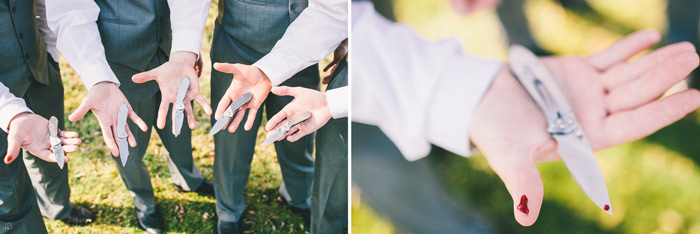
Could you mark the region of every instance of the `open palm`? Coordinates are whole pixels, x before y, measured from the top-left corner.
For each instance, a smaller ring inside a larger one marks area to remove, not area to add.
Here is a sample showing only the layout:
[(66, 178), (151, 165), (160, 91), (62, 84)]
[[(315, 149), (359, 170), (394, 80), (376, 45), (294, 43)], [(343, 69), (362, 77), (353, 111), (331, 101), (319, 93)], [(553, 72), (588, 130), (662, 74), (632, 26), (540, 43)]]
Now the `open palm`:
[[(630, 58), (661, 40), (658, 32), (649, 29), (632, 34), (603, 51), (586, 58), (568, 56), (544, 58), (544, 62), (567, 97), (593, 149), (598, 150), (642, 138), (678, 120), (700, 106), (700, 93), (696, 90), (686, 90), (662, 99), (658, 99), (666, 90), (689, 74), (698, 64), (698, 57), (693, 46), (688, 43), (681, 43), (667, 46), (647, 54), (632, 62), (626, 62)], [(513, 199), (515, 219), (522, 225), (529, 226), (536, 221), (543, 198), (543, 185), (535, 163), (559, 158), (555, 141), (547, 134), (544, 115), (510, 73), (505, 69), (500, 72), (483, 98), (470, 123), (470, 134), (472, 142), (483, 152), (493, 170), (500, 176)], [(527, 197), (525, 204), (527, 211), (522, 210), (522, 197)]]

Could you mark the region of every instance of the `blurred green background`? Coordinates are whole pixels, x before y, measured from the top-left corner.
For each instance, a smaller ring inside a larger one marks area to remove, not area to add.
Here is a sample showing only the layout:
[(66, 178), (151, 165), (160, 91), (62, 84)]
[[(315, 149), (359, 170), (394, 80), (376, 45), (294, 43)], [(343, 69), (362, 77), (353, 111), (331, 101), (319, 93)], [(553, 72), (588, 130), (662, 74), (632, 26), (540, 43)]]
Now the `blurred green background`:
[[(545, 198), (540, 215), (536, 223), (530, 227), (521, 227), (513, 218), (512, 201), (501, 181), (491, 170), (483, 156), (477, 155), (469, 159), (447, 154), (437, 159), (435, 165), (453, 196), (482, 213), (502, 233), (687, 233), (700, 234), (700, 137), (700, 117), (696, 111), (678, 122), (644, 139), (598, 152), (598, 160), (607, 184), (614, 212), (613, 217), (596, 207), (584, 194), (569, 173), (562, 161), (538, 164), (544, 182)], [(557, 0), (525, 0), (525, 9), (534, 37), (543, 48), (558, 54), (588, 55), (604, 48), (628, 34), (639, 29), (654, 28), (664, 32), (666, 28), (666, 0), (587, 0), (594, 13), (564, 9)], [(452, 10), (449, 0), (393, 0), (397, 21), (413, 26), (418, 34), (432, 41), (454, 36), (462, 42), (465, 52), (494, 58), (505, 59), (507, 52), (507, 40), (495, 10), (487, 10), (467, 16), (459, 16)], [(401, 229), (392, 225), (386, 218), (376, 213), (361, 197), (362, 192), (354, 186), (352, 196), (352, 232), (359, 234), (378, 234), (403, 233)]]
[[(49, 233), (140, 233), (132, 200), (117, 171), (117, 165), (113, 160), (103, 141), (98, 121), (91, 112), (82, 120), (75, 122), (67, 122), (68, 115), (77, 108), (87, 92), (80, 78), (65, 60), (61, 59), (60, 64), (65, 92), (65, 107), (66, 129), (79, 132), (82, 142), (81, 151), (69, 155), (71, 160), (68, 165), (72, 202), (88, 208), (97, 214), (97, 219), (94, 223), (84, 226), (69, 226), (60, 221), (54, 221), (44, 218)], [(309, 227), (305, 225), (301, 216), (292, 212), (282, 200), (277, 190), (282, 178), (273, 144), (262, 147), (266, 132), (262, 126), (259, 130), (255, 155), (251, 164), (251, 174), (245, 193), (247, 208), (241, 221), (246, 233), (309, 233)], [(217, 222), (215, 206), (216, 200), (212, 197), (201, 196), (196, 193), (179, 193), (171, 182), (166, 158), (168, 154), (154, 130), (149, 146), (143, 160), (148, 167), (155, 193), (158, 211), (163, 216), (167, 233), (215, 233)], [(197, 165), (206, 179), (212, 181), (214, 154), (213, 137), (207, 136), (211, 126), (210, 120), (199, 105), (195, 103), (194, 107), (197, 127), (192, 134), (193, 156)], [(210, 83), (211, 63), (209, 54), (217, 9), (217, 0), (212, 0), (204, 34), (201, 56), (204, 66), (200, 82), (200, 90), (204, 96), (210, 100)], [(322, 67), (330, 61), (327, 57), (322, 63)], [(261, 126), (265, 125), (265, 117)], [(322, 72), (322, 77), (328, 74)]]

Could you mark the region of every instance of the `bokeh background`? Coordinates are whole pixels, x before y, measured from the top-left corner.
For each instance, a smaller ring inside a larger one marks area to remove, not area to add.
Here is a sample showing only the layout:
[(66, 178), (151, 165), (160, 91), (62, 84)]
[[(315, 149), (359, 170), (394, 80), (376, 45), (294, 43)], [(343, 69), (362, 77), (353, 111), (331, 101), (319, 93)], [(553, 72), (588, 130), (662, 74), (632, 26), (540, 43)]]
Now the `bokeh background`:
[[(700, 233), (700, 126), (700, 116), (696, 112), (644, 139), (597, 152), (598, 161), (607, 184), (614, 212), (613, 217), (596, 207), (585, 195), (570, 175), (563, 162), (542, 163), (538, 165), (544, 184), (545, 198), (538, 221), (531, 227), (521, 227), (513, 218), (512, 201), (503, 184), (490, 168), (481, 154), (467, 159), (446, 152), (432, 161), (451, 195), (487, 218), (499, 233)], [(664, 33), (667, 28), (666, 8), (668, 0), (583, 0), (589, 6), (564, 8), (558, 0), (525, 0), (524, 8), (533, 36), (543, 49), (554, 54), (588, 55), (604, 48), (626, 35), (639, 29), (654, 28)], [(449, 36), (455, 37), (462, 42), (465, 52), (492, 58), (505, 59), (507, 54), (507, 38), (495, 10), (487, 10), (461, 17), (452, 10), (449, 0), (393, 0), (396, 21), (411, 25), (418, 34), (433, 42)], [(362, 191), (353, 186), (352, 195), (352, 232), (359, 234), (388, 234), (405, 232), (371, 209), (373, 208), (361, 198)]]
[[(81, 151), (68, 155), (72, 159), (68, 165), (72, 202), (88, 208), (97, 214), (97, 219), (94, 223), (84, 226), (69, 226), (60, 221), (54, 221), (44, 218), (49, 233), (140, 233), (132, 200), (118, 173), (117, 166), (103, 141), (97, 118), (90, 112), (85, 118), (77, 122), (66, 122), (66, 129), (79, 132), (82, 142)], [(282, 178), (273, 144), (262, 147), (266, 132), (262, 126), (258, 132), (257, 144), (251, 168), (251, 174), (245, 193), (247, 208), (241, 221), (246, 233), (309, 233), (309, 227), (305, 225), (301, 216), (292, 212), (282, 200), (277, 190)], [(167, 233), (215, 233), (217, 222), (215, 206), (216, 200), (212, 197), (201, 196), (194, 192), (180, 193), (171, 182), (167, 162), (167, 154), (157, 134), (153, 130), (149, 147), (143, 160), (148, 167), (155, 193), (158, 211), (162, 214)], [(206, 179), (212, 181), (214, 154), (213, 137), (207, 136), (211, 126), (210, 119), (198, 104), (194, 104), (197, 125), (192, 134), (193, 156), (197, 165)], [(65, 92), (65, 118), (78, 107), (87, 92), (79, 76), (62, 57), (60, 64)], [(204, 96), (210, 100), (210, 83), (211, 63), (209, 54), (216, 15), (218, 0), (212, 0), (204, 34), (201, 55), (204, 67), (200, 81), (200, 90)], [(327, 58), (321, 62), (321, 68), (331, 60)], [(266, 123), (265, 117), (261, 126)], [(323, 78), (328, 73), (322, 73)]]

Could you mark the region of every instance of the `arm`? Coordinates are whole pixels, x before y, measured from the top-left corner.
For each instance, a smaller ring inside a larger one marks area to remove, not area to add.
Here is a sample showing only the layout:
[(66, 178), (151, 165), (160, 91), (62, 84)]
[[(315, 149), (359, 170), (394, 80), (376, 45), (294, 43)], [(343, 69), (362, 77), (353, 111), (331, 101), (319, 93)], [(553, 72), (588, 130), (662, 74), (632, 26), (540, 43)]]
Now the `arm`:
[[(147, 126), (133, 110), (118, 86), (119, 82), (107, 62), (96, 22), (100, 10), (93, 0), (67, 0), (65, 1), (46, 1), (46, 14), (49, 27), (57, 34), (57, 46), (66, 59), (81, 77), (88, 91), (80, 106), (69, 116), (69, 120), (77, 121), (83, 118), (88, 111), (93, 111), (100, 123), (103, 138), (107, 146), (113, 155), (118, 156), (119, 152), (115, 139), (118, 131), (111, 131), (116, 128), (119, 106), (123, 103), (127, 103), (129, 110), (129, 118), (143, 131), (147, 131)], [(132, 133), (127, 127), (128, 138), (130, 146), (135, 147), (136, 143)]]
[[(348, 0), (311, 0), (309, 5), (287, 29), (284, 35), (277, 43), (270, 52), (253, 65), (217, 63), (213, 65), (215, 69), (222, 72), (234, 74), (236, 77), (222, 99), (219, 103), (215, 117), (219, 118), (224, 112), (227, 106), (234, 100), (249, 91), (253, 93), (252, 100), (242, 108), (248, 109), (248, 115), (245, 126), (245, 130), (250, 130), (253, 125), (257, 111), (266, 98), (272, 87), (280, 84), (298, 72), (316, 63), (334, 51), (342, 41), (348, 38), (347, 26), (348, 22)], [(236, 117), (230, 123), (229, 131), (235, 131), (243, 117)]]
[[(212, 110), (207, 101), (200, 93), (199, 88), (199, 84), (198, 73), (195, 69), (201, 47), (201, 42), (207, 16), (209, 10), (210, 0), (194, 0), (190, 1), (170, 0), (168, 2), (171, 13), (172, 45), (169, 61), (152, 70), (136, 74), (131, 79), (136, 83), (142, 83), (154, 80), (158, 83), (162, 96), (157, 118), (156, 126), (162, 130), (165, 126), (167, 113), (170, 105), (176, 103), (176, 99), (180, 84), (185, 76), (189, 77), (190, 83), (184, 102), (188, 125), (193, 130), (195, 126), (194, 114), (191, 102), (193, 100), (197, 101), (203, 108), (206, 114), (211, 115)], [(172, 118), (175, 118), (176, 109), (172, 107), (173, 111)]]
[(456, 42), (448, 40), (435, 43), (430, 43), (420, 38), (408, 26), (394, 23), (383, 18), (374, 9), (370, 3), (353, 3), (352, 51), (353, 57), (352, 73), (353, 78), (352, 97), (353, 121), (377, 126), (393, 141), (408, 160), (416, 160), (428, 155), (431, 143), (463, 156), (470, 156), (469, 137), (469, 122), (481, 98), (486, 91), (492, 79), (503, 66), (503, 62), (490, 60), (464, 55)]
[(51, 31), (48, 24), (46, 17), (46, 13), (45, 0), (37, 0), (35, 3), (36, 7), (37, 21), (37, 25), (40, 32), (43, 38), (48, 52), (52, 58), (55, 62), (59, 62), (60, 58), (60, 54), (56, 46), (56, 42), (57, 38), (56, 34)]
[[(8, 133), (7, 137), (8, 149), (3, 161), (8, 164), (14, 161), (19, 156), (20, 147), (26, 149), (41, 159), (50, 162), (56, 162), (55, 157), (50, 149), (49, 133), (48, 128), (48, 120), (40, 116), (35, 114), (28, 108), (27, 108), (23, 99), (15, 97), (4, 84), (0, 83), (0, 123), (2, 130)], [(81, 143), (76, 132), (65, 132), (59, 130), (59, 134), (62, 141), (65, 153), (70, 153), (79, 150), (77, 145)], [(68, 162), (67, 156), (65, 161)]]

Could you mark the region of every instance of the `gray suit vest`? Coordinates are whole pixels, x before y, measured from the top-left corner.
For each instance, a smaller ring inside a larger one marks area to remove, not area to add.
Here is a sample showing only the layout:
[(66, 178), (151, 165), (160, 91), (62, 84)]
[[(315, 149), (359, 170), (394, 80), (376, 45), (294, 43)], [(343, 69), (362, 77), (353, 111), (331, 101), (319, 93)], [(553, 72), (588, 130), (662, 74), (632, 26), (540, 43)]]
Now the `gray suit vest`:
[(0, 82), (7, 86), (15, 96), (22, 97), (31, 84), (31, 78), (43, 84), (48, 84), (49, 80), (47, 66), (48, 55), (46, 51), (45, 45), (37, 27), (34, 0), (0, 0)]
[(97, 22), (105, 52), (108, 61), (141, 71), (145, 70), (150, 62), (160, 49), (169, 55), (172, 41), (169, 7), (166, 0), (94, 0), (100, 8), (100, 11)]

